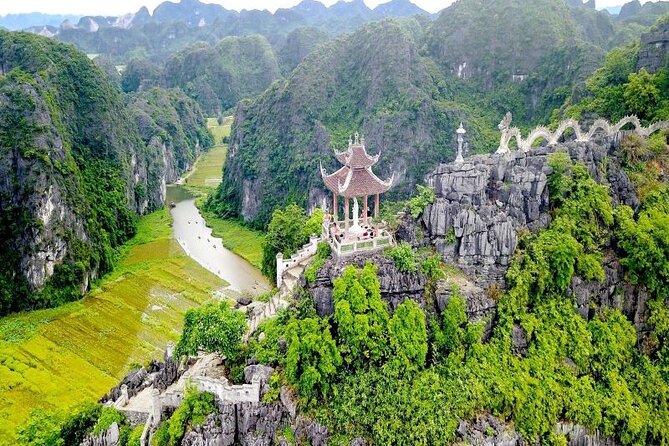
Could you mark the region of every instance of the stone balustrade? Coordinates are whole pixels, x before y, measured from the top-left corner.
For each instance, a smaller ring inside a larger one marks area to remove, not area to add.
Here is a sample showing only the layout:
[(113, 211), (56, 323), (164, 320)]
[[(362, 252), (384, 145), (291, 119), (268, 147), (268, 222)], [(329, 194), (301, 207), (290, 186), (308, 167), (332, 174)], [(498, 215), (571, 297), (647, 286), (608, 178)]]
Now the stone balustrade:
[(529, 151), (535, 142), (542, 139), (546, 140), (549, 145), (556, 145), (567, 130), (573, 131), (577, 141), (588, 142), (596, 135), (614, 136), (630, 123), (633, 127), (632, 131), (642, 137), (647, 137), (661, 129), (669, 129), (669, 121), (661, 121), (644, 128), (637, 116), (628, 116), (622, 119), (618, 123), (614, 124), (602, 119), (597, 119), (587, 131), (583, 130), (578, 121), (571, 119), (561, 121), (557, 129), (552, 131), (546, 127), (536, 127), (524, 140), (519, 129), (511, 126), (512, 114), (508, 113), (498, 127), (501, 132), (500, 144), (496, 153), (501, 154), (510, 153), (509, 145), (512, 139), (516, 139), (518, 150), (525, 152)]
[(283, 253), (278, 253), (276, 256), (277, 267), (276, 278), (277, 287), (280, 288), (283, 282), (283, 276), (286, 271), (298, 265), (299, 263), (304, 261), (315, 255), (317, 251), (318, 243), (321, 239), (320, 236), (312, 235), (308, 243), (305, 245), (291, 257), (287, 259), (283, 259)]

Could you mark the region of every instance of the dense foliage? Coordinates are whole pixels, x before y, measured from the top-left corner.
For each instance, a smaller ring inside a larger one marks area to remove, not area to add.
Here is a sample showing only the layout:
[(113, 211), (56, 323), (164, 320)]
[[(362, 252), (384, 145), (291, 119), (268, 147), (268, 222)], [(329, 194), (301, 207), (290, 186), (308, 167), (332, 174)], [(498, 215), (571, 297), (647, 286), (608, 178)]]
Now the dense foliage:
[[(311, 216), (307, 216), (304, 209), (294, 204), (290, 204), (283, 209), (276, 209), (272, 215), (263, 244), (262, 272), (273, 281), (276, 277), (276, 255), (281, 252), (285, 260), (290, 257), (307, 243), (312, 235), (320, 235), (322, 231), (323, 213), (320, 209), (315, 209)], [(208, 206), (216, 207), (216, 202), (209, 202)], [(321, 254), (324, 255), (323, 251), (321, 247)]]
[(603, 65), (594, 72), (586, 81), (584, 87), (578, 90), (565, 101), (561, 111), (564, 116), (579, 119), (593, 113), (616, 122), (625, 116), (631, 114), (636, 114), (645, 123), (669, 119), (669, 68), (662, 68), (651, 74), (643, 67), (637, 68), (640, 48), (638, 42), (622, 47), (616, 48), (607, 55)]
[(136, 429), (131, 428), (125, 415), (116, 409), (91, 403), (84, 403), (67, 412), (57, 411), (34, 410), (29, 419), (18, 431), (17, 439), (19, 444), (34, 446), (65, 446), (81, 444), (85, 437), (89, 435), (98, 436), (105, 433), (114, 422), (118, 425), (120, 434), (117, 446), (138, 446), (141, 433), (143, 426), (141, 425)]
[(244, 314), (229, 307), (227, 303), (223, 302), (218, 305), (208, 304), (201, 307), (189, 310), (185, 314), (183, 331), (175, 350), (175, 355), (179, 356), (186, 355), (196, 355), (199, 351), (222, 353), (228, 360), (234, 360), (239, 353), (242, 336), (246, 329), (246, 320)]

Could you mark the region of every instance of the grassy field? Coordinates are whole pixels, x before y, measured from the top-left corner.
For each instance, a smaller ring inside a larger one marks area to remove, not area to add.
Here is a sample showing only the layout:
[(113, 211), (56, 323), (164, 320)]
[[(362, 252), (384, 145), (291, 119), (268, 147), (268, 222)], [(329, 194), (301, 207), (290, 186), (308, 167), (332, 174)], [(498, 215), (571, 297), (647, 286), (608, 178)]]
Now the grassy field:
[(161, 210), (142, 219), (137, 235), (125, 248), (116, 270), (82, 300), (54, 309), (15, 315), (0, 319), (0, 445), (13, 444), (14, 430), (34, 408), (68, 408), (81, 402), (97, 400), (123, 377), (132, 363), (146, 363), (152, 358), (161, 356), (167, 342), (178, 338), (182, 324), (182, 317), (187, 309), (211, 299), (212, 292), (224, 286), (224, 282), (201, 267), (184, 253), (171, 235), (169, 211)]
[(213, 230), (213, 236), (221, 238), (224, 246), (228, 249), (240, 256), (253, 265), (260, 269), (262, 260), (262, 244), (265, 236), (259, 231), (253, 230), (237, 221), (218, 218), (213, 214), (202, 209), (201, 203), (197, 203), (200, 211), (207, 223)]
[(223, 143), (223, 138), (230, 135), (232, 121), (233, 117), (226, 117), (220, 126), (216, 118), (207, 118), (207, 125), (213, 136), (216, 145), (201, 155), (193, 169), (184, 179), (184, 183), (187, 187), (200, 195), (205, 195), (218, 186), (222, 179), (222, 169), (227, 155), (228, 145)]

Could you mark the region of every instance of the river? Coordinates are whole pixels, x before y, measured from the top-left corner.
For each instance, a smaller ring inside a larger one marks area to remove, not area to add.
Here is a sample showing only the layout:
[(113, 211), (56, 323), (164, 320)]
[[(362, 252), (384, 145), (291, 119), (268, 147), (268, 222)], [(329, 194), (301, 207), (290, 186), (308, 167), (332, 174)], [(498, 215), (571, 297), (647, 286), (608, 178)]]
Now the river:
[(229, 289), (238, 292), (251, 292), (253, 295), (271, 290), (269, 282), (258, 269), (236, 254), (224, 247), (221, 239), (212, 236), (212, 229), (208, 227), (196, 206), (194, 196), (182, 186), (174, 185), (168, 187), (168, 202), (174, 202), (175, 206), (171, 210), (173, 221), (173, 234), (188, 256), (193, 259), (206, 269), (215, 274), (230, 284)]

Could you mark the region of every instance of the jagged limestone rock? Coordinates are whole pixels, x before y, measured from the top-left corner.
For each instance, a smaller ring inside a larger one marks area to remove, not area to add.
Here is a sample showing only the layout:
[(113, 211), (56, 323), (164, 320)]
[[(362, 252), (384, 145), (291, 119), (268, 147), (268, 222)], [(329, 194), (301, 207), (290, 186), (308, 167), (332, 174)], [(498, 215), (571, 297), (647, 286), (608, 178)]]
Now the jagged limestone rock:
[(517, 232), (521, 230), (537, 231), (546, 227), (550, 220), (549, 207), (548, 176), (552, 171), (546, 160), (552, 152), (567, 151), (572, 159), (584, 163), (596, 181), (608, 183), (614, 204), (624, 203), (636, 208), (639, 204), (633, 186), (618, 162), (616, 151), (617, 145), (612, 137), (595, 142), (569, 142), (548, 147), (533, 148), (528, 152), (517, 151), (505, 154), (480, 155), (468, 158), (463, 164), (442, 164), (430, 177), (437, 199), (424, 210), (422, 220), (426, 235), (446, 260), (456, 265), (478, 284), (487, 284), (502, 280), (511, 258), (517, 246)]
[(262, 365), (248, 365), (244, 370), (244, 379), (247, 384), (251, 384), (254, 377), (259, 377), (261, 389), (260, 390), (260, 394), (261, 400), (265, 393), (269, 390), (269, 380), (274, 371), (274, 368)]
[(318, 272), (316, 280), (313, 284), (302, 283), (313, 294), (316, 311), (321, 316), (328, 315), (334, 313), (334, 305), (332, 293), (334, 279), (340, 276), (346, 266), (353, 265), (360, 268), (364, 266), (366, 262), (370, 261), (377, 266), (377, 275), (379, 279), (382, 299), (387, 302), (392, 310), (408, 298), (413, 299), (420, 303), (425, 289), (426, 279), (420, 271), (413, 273), (405, 273), (398, 270), (393, 260), (378, 252), (376, 253), (362, 253), (340, 259), (330, 258)]
[(110, 427), (104, 432), (103, 432), (98, 435), (89, 435), (82, 441), (81, 446), (116, 446), (119, 444), (120, 434), (120, 430), (118, 424), (115, 422), (110, 425)]

